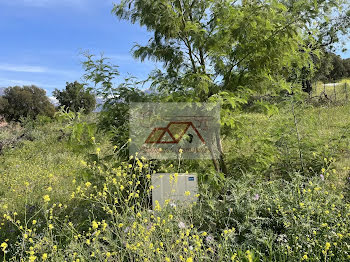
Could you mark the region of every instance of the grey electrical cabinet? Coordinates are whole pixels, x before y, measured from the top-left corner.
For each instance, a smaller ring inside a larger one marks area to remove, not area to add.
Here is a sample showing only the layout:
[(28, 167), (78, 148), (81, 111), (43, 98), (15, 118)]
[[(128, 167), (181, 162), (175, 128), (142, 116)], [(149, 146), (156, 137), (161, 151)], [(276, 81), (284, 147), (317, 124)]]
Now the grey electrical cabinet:
[(196, 174), (181, 173), (177, 174), (163, 173), (152, 174), (152, 184), (153, 188), (152, 193), (152, 200), (153, 208), (154, 210), (157, 200), (162, 207), (166, 200), (173, 204), (183, 204), (190, 203), (196, 201), (197, 197), (196, 196), (198, 192), (198, 183)]

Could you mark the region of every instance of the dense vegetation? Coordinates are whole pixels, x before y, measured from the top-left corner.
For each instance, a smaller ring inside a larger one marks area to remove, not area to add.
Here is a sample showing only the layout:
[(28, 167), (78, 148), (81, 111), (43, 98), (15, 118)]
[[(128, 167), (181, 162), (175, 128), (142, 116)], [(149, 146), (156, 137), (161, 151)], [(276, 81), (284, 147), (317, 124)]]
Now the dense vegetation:
[[(349, 32), (350, 12), (346, 1), (265, 0), (261, 1), (191, 0), (121, 0), (112, 11), (117, 17), (145, 27), (153, 34), (145, 46), (138, 45), (132, 50), (136, 59), (151, 59), (163, 64), (164, 69), (152, 71), (145, 82), (131, 77), (115, 87), (114, 82), (119, 75), (118, 68), (104, 57), (98, 58), (86, 52), (83, 64), (86, 84), (94, 87), (93, 93), (104, 101), (101, 113), (93, 113), (95, 98), (83, 83), (67, 83), (66, 90), (54, 92), (63, 107), (49, 114), (30, 103), (22, 103), (29, 94), (40, 92), (41, 105), (47, 105), (47, 96), (35, 87), (8, 88), (0, 102), (0, 112), (11, 122), (0, 129), (0, 244), (4, 261), (228, 261), (346, 261), (350, 259), (350, 178), (350, 126), (349, 79), (344, 79), (337, 86), (315, 85), (313, 95), (308, 88), (311, 80), (327, 80), (346, 77), (337, 67), (337, 63), (347, 64), (330, 53)], [(221, 104), (221, 131), (214, 136), (220, 156), (218, 160), (183, 160), (180, 151), (178, 160), (151, 160), (128, 154), (130, 102), (212, 102)], [(151, 199), (152, 189), (151, 176), (157, 173), (171, 172), (171, 180), (176, 181), (179, 173), (196, 172), (199, 179), (199, 191), (190, 205), (175, 205), (168, 200), (152, 208)], [(25, 94), (18, 99), (10, 100), (10, 90)], [(16, 107), (22, 109), (14, 115), (6, 113)], [(151, 86), (147, 93), (141, 89), (146, 82)], [(335, 94), (327, 96), (328, 89)]]
[(34, 118), (40, 115), (46, 116), (53, 117), (55, 111), (54, 107), (50, 102), (46, 95), (46, 91), (33, 85), (31, 86), (25, 86), (21, 87), (17, 86), (8, 88), (4, 90), (4, 95), (0, 97), (0, 115), (3, 115), (7, 121), (19, 121), (21, 117), (27, 117)]
[[(1, 130), (1, 140), (24, 135), (34, 141), (22, 140), (17, 142), (14, 149), (6, 148), (0, 159), (2, 220), (1, 225), (1, 242), (7, 258), (59, 261), (67, 260), (92, 261), (135, 261), (139, 260), (158, 261), (226, 261), (230, 260), (245, 261), (273, 260), (278, 261), (318, 260), (345, 261), (349, 259), (349, 163), (349, 105), (313, 107), (306, 104), (297, 104), (295, 111), (298, 122), (300, 146), (294, 124), (294, 117), (288, 107), (269, 117), (261, 113), (242, 113), (239, 120), (244, 123), (236, 139), (226, 138), (224, 143), (231, 175), (225, 177), (216, 173), (210, 162), (202, 161), (151, 162), (133, 157), (127, 159), (119, 155), (120, 149), (112, 145), (105, 132), (81, 132), (81, 126), (90, 127), (96, 120), (95, 116), (84, 117), (79, 114), (61, 111), (53, 121), (44, 120), (27, 123), (24, 127), (9, 126)], [(150, 176), (157, 171), (178, 172), (197, 171), (200, 179), (200, 190), (197, 203), (185, 209), (168, 205), (150, 212)], [(299, 151), (301, 149), (304, 173), (301, 168)]]
[(82, 84), (76, 81), (72, 83), (66, 83), (66, 89), (62, 90), (55, 89), (53, 94), (58, 101), (60, 106), (63, 106), (72, 111), (77, 112), (80, 110), (82, 110), (87, 114), (91, 113), (95, 108), (96, 104), (96, 100), (95, 96), (91, 92), (91, 90), (89, 90)]
[(318, 67), (314, 77), (314, 80), (319, 80), (329, 82), (341, 80), (341, 79), (350, 77), (350, 58), (344, 59), (343, 59), (338, 55), (335, 54), (331, 52), (325, 52), (324, 56), (316, 63)]

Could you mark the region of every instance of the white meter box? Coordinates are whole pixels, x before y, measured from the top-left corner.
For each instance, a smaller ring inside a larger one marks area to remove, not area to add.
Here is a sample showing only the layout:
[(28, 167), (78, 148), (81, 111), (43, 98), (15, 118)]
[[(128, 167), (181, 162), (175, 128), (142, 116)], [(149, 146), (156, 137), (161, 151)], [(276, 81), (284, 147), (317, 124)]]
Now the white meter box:
[(181, 173), (177, 174), (162, 173), (152, 174), (152, 186), (153, 184), (152, 199), (153, 209), (155, 208), (155, 204), (157, 200), (162, 207), (167, 199), (171, 203), (179, 204), (186, 203), (190, 203), (196, 201), (196, 196), (195, 196), (198, 192), (198, 183), (196, 174)]

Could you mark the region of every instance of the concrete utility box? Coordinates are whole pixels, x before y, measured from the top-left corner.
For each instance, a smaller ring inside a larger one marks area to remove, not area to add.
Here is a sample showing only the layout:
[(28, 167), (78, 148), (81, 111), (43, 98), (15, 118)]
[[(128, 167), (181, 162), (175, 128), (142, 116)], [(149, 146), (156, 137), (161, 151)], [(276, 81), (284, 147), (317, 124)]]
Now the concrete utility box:
[(152, 198), (153, 210), (155, 207), (155, 201), (157, 200), (162, 207), (165, 201), (170, 199), (170, 203), (180, 204), (193, 202), (197, 199), (195, 195), (198, 193), (198, 187), (197, 174), (190, 174), (182, 173), (176, 174), (162, 173), (152, 174), (152, 186), (153, 184)]

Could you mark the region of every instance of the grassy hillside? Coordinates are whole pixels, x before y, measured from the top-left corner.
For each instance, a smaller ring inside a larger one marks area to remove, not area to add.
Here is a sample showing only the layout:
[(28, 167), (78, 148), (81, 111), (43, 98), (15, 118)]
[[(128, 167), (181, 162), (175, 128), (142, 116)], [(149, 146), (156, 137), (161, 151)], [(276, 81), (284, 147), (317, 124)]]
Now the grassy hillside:
[[(0, 130), (0, 137), (7, 145), (0, 156), (0, 206), (1, 218), (0, 241), (4, 260), (27, 261), (207, 261), (299, 261), (304, 260), (345, 261), (350, 258), (349, 245), (350, 241), (349, 182), (350, 105), (312, 107), (304, 104), (294, 104), (294, 111), (289, 104), (276, 114), (269, 116), (258, 113), (246, 113), (237, 117), (237, 124), (242, 123), (238, 129), (226, 134), (224, 138), (224, 146), (229, 172), (227, 177), (215, 173), (210, 163), (205, 161), (163, 162), (152, 162), (136, 158), (124, 159), (118, 155), (118, 149), (109, 142), (107, 134), (93, 131), (94, 117), (77, 121), (46, 121), (28, 122), (22, 127), (9, 126)], [(175, 172), (179, 170), (199, 173), (200, 189), (197, 202), (188, 207), (175, 207), (168, 203), (151, 212), (149, 203), (151, 191), (150, 175), (160, 169)]]

